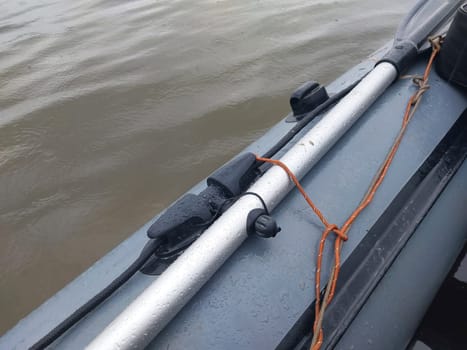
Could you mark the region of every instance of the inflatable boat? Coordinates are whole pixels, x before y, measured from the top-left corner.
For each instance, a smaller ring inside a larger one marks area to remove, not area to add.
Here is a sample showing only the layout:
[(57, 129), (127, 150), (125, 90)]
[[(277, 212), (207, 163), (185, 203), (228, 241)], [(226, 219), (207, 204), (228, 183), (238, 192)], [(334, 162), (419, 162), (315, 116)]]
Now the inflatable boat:
[(467, 235), (467, 105), (467, 5), (459, 1), (431, 0), (417, 2), (401, 23), (393, 40), (325, 87), (311, 80), (293, 92), (290, 100), (291, 112), (263, 136), (180, 198), (21, 321), (0, 338), (0, 349), (142, 349), (405, 349), (442, 282), (465, 243)]

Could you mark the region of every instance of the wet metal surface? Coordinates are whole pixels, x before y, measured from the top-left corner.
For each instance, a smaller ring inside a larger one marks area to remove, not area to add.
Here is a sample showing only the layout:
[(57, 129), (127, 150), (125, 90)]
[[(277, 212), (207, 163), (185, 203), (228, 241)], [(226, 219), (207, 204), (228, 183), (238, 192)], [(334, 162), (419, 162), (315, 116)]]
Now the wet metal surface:
[(287, 98), (294, 88), (310, 78), (327, 83), (389, 39), (402, 15), (409, 6), (405, 1), (277, 1), (116, 1), (82, 0), (71, 2), (38, 0), (32, 1), (4, 1), (0, 6), (0, 222), (0, 334), (7, 329), (201, 179), (263, 133), (287, 113)]

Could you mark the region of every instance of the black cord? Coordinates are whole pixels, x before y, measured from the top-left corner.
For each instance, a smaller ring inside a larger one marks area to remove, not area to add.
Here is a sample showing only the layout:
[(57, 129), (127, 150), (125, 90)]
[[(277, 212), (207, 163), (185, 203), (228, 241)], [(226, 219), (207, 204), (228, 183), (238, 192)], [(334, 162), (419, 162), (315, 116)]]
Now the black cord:
[(160, 245), (161, 241), (157, 239), (152, 239), (147, 244), (137, 259), (123, 272), (102, 290), (74, 312), (57, 326), (33, 345), (31, 346), (30, 350), (37, 350), (45, 348), (57, 339), (83, 318), (111, 295), (134, 275), (149, 259)]
[(258, 194), (254, 192), (245, 192), (241, 195), (237, 197), (239, 197), (247, 195), (251, 195), (255, 196), (259, 199), (263, 206), (265, 212), (269, 217), (269, 211), (263, 198)]

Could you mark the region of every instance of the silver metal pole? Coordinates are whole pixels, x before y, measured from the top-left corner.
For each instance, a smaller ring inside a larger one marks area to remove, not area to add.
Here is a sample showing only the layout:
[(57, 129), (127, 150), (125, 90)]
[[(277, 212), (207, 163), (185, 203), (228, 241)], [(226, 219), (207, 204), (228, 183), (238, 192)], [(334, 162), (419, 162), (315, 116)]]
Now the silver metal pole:
[[(263, 207), (255, 196), (244, 196), (230, 208), (209, 228), (154, 282), (125, 309), (111, 324), (88, 345), (87, 349), (137, 349), (145, 347), (201, 288), (225, 261), (242, 243), (247, 238), (246, 229), (246, 218), (251, 209)], [(389, 63), (383, 62), (377, 66), (314, 127), (291, 148), (281, 159), (298, 178), (302, 178), (359, 118), (396, 78), (397, 72), (394, 66)], [(261, 177), (248, 191), (257, 193), (262, 197), (271, 211), (294, 186), (281, 168), (274, 166)]]

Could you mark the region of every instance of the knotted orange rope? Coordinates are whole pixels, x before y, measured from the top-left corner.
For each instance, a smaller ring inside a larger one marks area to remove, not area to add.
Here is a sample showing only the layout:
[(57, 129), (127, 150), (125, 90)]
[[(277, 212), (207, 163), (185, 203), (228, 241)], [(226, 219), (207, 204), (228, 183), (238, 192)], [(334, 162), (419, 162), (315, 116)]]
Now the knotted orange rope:
[[(313, 327), (313, 337), (310, 350), (319, 350), (323, 342), (323, 334), (322, 323), (325, 309), (332, 299), (334, 295), (340, 268), (341, 247), (343, 242), (347, 240), (347, 233), (351, 226), (361, 213), (371, 202), (384, 179), (398, 149), (408, 124), (419, 104), (422, 96), (429, 89), (428, 78), (434, 60), (440, 49), (442, 38), (438, 37), (430, 39), (432, 46), (432, 52), (424, 73), (423, 77), (417, 77), (412, 80), (418, 87), (417, 91), (410, 97), (406, 107), (400, 130), (395, 140), (381, 166), (377, 172), (367, 192), (358, 206), (345, 222), (340, 229), (334, 224), (329, 223), (307, 194), (292, 171), (281, 161), (267, 158), (256, 157), (258, 161), (270, 163), (281, 167), (288, 175), (314, 212), (322, 222), (325, 228), (322, 234), (319, 244), (315, 277), (315, 294), (316, 298), (315, 307), (315, 319)], [(332, 232), (336, 234), (336, 238), (334, 244), (334, 262), (323, 300), (321, 302), (321, 273), (323, 253), (327, 237)]]

